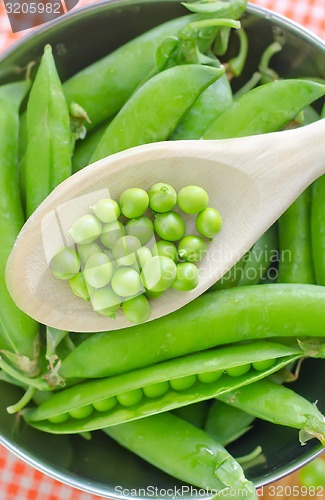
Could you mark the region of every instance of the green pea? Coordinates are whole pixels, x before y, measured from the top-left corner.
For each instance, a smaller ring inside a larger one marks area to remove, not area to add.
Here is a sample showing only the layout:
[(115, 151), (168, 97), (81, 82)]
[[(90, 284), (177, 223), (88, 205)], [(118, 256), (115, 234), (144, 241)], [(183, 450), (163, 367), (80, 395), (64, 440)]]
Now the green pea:
[(195, 289), (199, 282), (199, 271), (195, 265), (195, 264), (188, 262), (184, 263), (178, 263), (176, 266), (176, 276), (174, 282), (172, 283), (172, 287), (178, 290), (183, 291), (189, 291)]
[(258, 371), (263, 371), (268, 369), (272, 367), (275, 363), (275, 359), (266, 359), (268, 360), (257, 361), (252, 363), (253, 368)]
[(105, 223), (109, 223), (117, 220), (120, 215), (120, 208), (118, 204), (115, 200), (106, 198), (101, 200), (95, 205), (89, 208), (93, 209), (96, 216), (101, 222)]
[(113, 254), (111, 250), (105, 247), (101, 250), (101, 251), (108, 256), (112, 263), (113, 267), (113, 274), (118, 267), (118, 264), (116, 260), (114, 258)]
[(154, 224), (154, 228), (159, 237), (163, 239), (163, 240), (174, 241), (180, 240), (184, 236), (185, 232), (185, 224), (181, 216), (177, 213), (173, 211), (157, 214), (155, 218)]
[(196, 214), (207, 208), (209, 201), (208, 195), (204, 189), (200, 187), (196, 186), (186, 186), (180, 190), (178, 194), (177, 201), (179, 208), (183, 211), (188, 214)]
[(177, 200), (177, 196), (176, 192), (174, 188), (168, 184), (164, 183), (156, 183), (150, 188), (149, 193), (149, 206), (153, 211), (162, 213), (170, 211), (176, 204)]
[(215, 209), (211, 208), (207, 208), (199, 213), (196, 218), (196, 226), (198, 231), (201, 235), (211, 239), (215, 234), (219, 233), (222, 228), (222, 219), (219, 213)]
[(127, 235), (131, 235), (137, 237), (142, 245), (144, 245), (150, 241), (154, 233), (154, 226), (152, 221), (147, 217), (143, 216), (141, 217), (133, 218), (126, 223), (125, 229)]
[(100, 253), (102, 251), (100, 246), (95, 242), (92, 243), (84, 245), (79, 245), (78, 248), (78, 253), (81, 261), (85, 264), (89, 257), (94, 254), (96, 253)]
[(100, 314), (111, 317), (111, 318), (115, 318), (116, 313), (120, 307), (121, 303), (121, 298), (113, 291), (111, 287), (106, 286), (96, 290), (93, 295), (91, 300), (93, 309)]
[(55, 277), (61, 279), (70, 279), (74, 277), (78, 273), (80, 269), (80, 260), (78, 254), (74, 249), (69, 247), (65, 247), (55, 254), (50, 263), (50, 267)]
[(96, 217), (92, 215), (84, 215), (77, 220), (73, 225), (68, 234), (77, 244), (87, 244), (91, 243), (97, 239), (101, 235), (102, 231), (102, 225), (100, 221)]
[(56, 416), (50, 417), (47, 419), (52, 423), (62, 423), (66, 422), (69, 418), (70, 417), (69, 413), (64, 413)]
[(92, 287), (96, 288), (100, 288), (106, 286), (110, 281), (112, 277), (113, 273), (113, 265), (111, 261), (107, 255), (103, 253), (97, 253), (89, 257), (85, 265), (84, 272), (84, 277), (87, 283), (89, 283)]
[(189, 262), (196, 262), (202, 259), (205, 254), (206, 254), (207, 250), (207, 244), (205, 240), (199, 236), (194, 235), (190, 235), (183, 238), (180, 242), (178, 246), (178, 254), (180, 258)]
[(172, 388), (176, 391), (180, 391), (188, 389), (194, 385), (196, 381), (196, 375), (194, 374), (170, 380), (170, 384)]
[(112, 251), (114, 257), (119, 265), (124, 266), (130, 266), (136, 263), (136, 252), (141, 248), (141, 244), (139, 240), (135, 236), (127, 235), (128, 236), (123, 236), (115, 242)]
[(123, 406), (132, 406), (140, 402), (143, 396), (143, 390), (139, 388), (140, 389), (136, 389), (117, 395), (117, 399), (119, 403)]
[(69, 411), (69, 415), (74, 418), (77, 419), (82, 419), (87, 417), (91, 415), (94, 409), (92, 404), (89, 404), (73, 410), (71, 410)]
[(79, 273), (72, 278), (71, 278), (69, 282), (72, 290), (75, 295), (79, 297), (84, 299), (89, 300), (90, 296), (88, 287), (83, 274), (84, 273), (80, 272)]
[(160, 240), (153, 246), (152, 251), (152, 255), (155, 256), (163, 256), (167, 257), (171, 259), (176, 263), (178, 262), (178, 252), (176, 246), (171, 242), (164, 240)]
[(143, 389), (144, 394), (149, 398), (155, 398), (163, 396), (164, 394), (168, 392), (169, 388), (169, 383), (168, 381), (164, 381), (162, 382), (161, 382), (145, 386)]
[(133, 269), (128, 267), (120, 267), (115, 273), (112, 279), (112, 288), (116, 294), (122, 297), (129, 297), (137, 294), (141, 289), (141, 281), (139, 273)]
[(138, 324), (145, 322), (150, 316), (151, 312), (151, 308), (149, 303), (146, 297), (142, 294), (127, 300), (123, 302), (123, 311), (126, 317), (129, 321), (133, 323)]
[(164, 292), (154, 292), (150, 290), (147, 290), (146, 288), (145, 294), (147, 298), (151, 299), (155, 299), (159, 298), (162, 294)]
[(137, 250), (136, 254), (140, 270), (141, 269), (142, 269), (144, 265), (152, 256), (152, 254), (149, 248), (145, 246), (144, 246)]
[(223, 372), (224, 371), (220, 370), (218, 371), (214, 371), (210, 372), (200, 373), (197, 375), (199, 381), (203, 383), (211, 383), (216, 381), (222, 376)]
[(93, 405), (94, 409), (100, 412), (106, 412), (113, 408), (117, 403), (117, 398), (114, 396), (107, 398), (93, 403)]
[(120, 197), (119, 200), (120, 207), (122, 214), (129, 218), (134, 218), (139, 217), (144, 214), (148, 207), (149, 203), (149, 197), (146, 191), (142, 189), (138, 188), (130, 188), (123, 192)]
[(162, 292), (170, 287), (174, 280), (176, 276), (176, 266), (174, 262), (167, 257), (159, 256), (155, 256), (148, 260), (143, 267), (141, 274), (142, 283), (147, 289), (153, 292)]
[(117, 240), (124, 236), (125, 232), (123, 224), (119, 221), (115, 221), (104, 225), (103, 227), (103, 231), (100, 237), (100, 240), (102, 244), (106, 247), (110, 249), (112, 249), (114, 245)]
[(227, 369), (226, 372), (229, 376), (236, 377), (242, 376), (243, 375), (247, 373), (251, 368), (251, 363), (247, 363), (242, 365), (230, 368)]

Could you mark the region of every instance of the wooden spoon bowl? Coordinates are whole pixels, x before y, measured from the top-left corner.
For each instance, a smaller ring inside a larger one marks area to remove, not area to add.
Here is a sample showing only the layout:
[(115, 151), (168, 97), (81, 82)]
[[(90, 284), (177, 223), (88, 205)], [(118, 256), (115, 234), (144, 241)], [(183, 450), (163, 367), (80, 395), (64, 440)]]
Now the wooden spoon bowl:
[[(56, 188), (38, 208), (25, 224), (18, 237), (8, 261), (6, 272), (7, 287), (13, 299), (22, 310), (40, 322), (62, 330), (88, 332), (115, 330), (132, 325), (120, 311), (114, 319), (102, 316), (92, 310), (91, 304), (75, 296), (68, 283), (54, 278), (48, 264), (56, 252), (64, 246), (73, 246), (73, 241), (66, 233), (80, 216), (91, 212), (88, 207), (106, 196), (117, 200), (122, 192), (129, 187), (140, 187), (147, 190), (155, 183), (163, 181), (172, 185), (177, 191), (187, 185), (199, 185), (208, 192), (211, 206), (219, 211), (223, 219), (223, 229), (208, 245), (208, 252), (198, 264), (200, 271), (199, 285), (190, 292), (175, 291), (172, 287), (159, 298), (151, 301), (152, 311), (149, 321), (176, 310), (200, 295), (225, 274), (251, 247), (254, 243), (278, 218), (309, 184), (325, 171), (325, 119), (300, 129), (252, 137), (214, 141), (183, 141), (155, 143), (137, 147), (100, 160), (72, 176)], [(186, 234), (198, 234), (195, 225), (195, 216), (182, 214), (186, 225)]]

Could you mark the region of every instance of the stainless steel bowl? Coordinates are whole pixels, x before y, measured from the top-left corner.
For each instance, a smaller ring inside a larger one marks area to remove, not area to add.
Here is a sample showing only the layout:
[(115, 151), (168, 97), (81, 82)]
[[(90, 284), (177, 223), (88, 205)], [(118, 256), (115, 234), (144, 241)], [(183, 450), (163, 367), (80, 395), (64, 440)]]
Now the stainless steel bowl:
[[(158, 493), (152, 498), (161, 498), (160, 489), (178, 487), (182, 484), (123, 449), (100, 432), (95, 432), (90, 442), (79, 436), (54, 436), (39, 432), (29, 427), (6, 412), (6, 407), (17, 401), (21, 391), (0, 381), (0, 442), (18, 456), (36, 468), (58, 480), (85, 491), (105, 497), (116, 498), (132, 498), (126, 490), (154, 487)], [(3, 54), (0, 60), (0, 84), (12, 80), (18, 67), (23, 67), (32, 59), (40, 59), (44, 44), (49, 43), (53, 46), (60, 75), (63, 80), (140, 33), (162, 22), (185, 13), (184, 8), (173, 0), (113, 0), (104, 2), (70, 13), (57, 21), (51, 22), (26, 37)], [(308, 76), (325, 78), (325, 42), (289, 20), (261, 8), (249, 6), (244, 22), (250, 41), (248, 64), (240, 80), (245, 81), (255, 69), (262, 52), (275, 36), (286, 40), (284, 49), (271, 62), (282, 77)], [(248, 470), (246, 475), (259, 487), (272, 482), (294, 471), (321, 453), (323, 449), (315, 439), (303, 447), (299, 444), (297, 431), (259, 421), (251, 431), (233, 445), (229, 450), (237, 457), (252, 451), (257, 444), (262, 446), (267, 461)], [(325, 379), (325, 362), (308, 360), (303, 365), (299, 380), (292, 387), (311, 401), (318, 400), (319, 409), (325, 412), (325, 393), (323, 383)], [(145, 498), (140, 494), (138, 498)], [(189, 494), (183, 496), (190, 498)]]

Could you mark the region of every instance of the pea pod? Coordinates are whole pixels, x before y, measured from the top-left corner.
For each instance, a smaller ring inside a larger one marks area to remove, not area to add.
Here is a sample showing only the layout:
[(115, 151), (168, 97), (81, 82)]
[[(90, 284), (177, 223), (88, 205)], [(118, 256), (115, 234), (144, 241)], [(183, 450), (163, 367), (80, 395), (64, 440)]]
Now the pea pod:
[(38, 206), (54, 188), (71, 174), (71, 138), (69, 112), (62, 90), (61, 83), (56, 69), (51, 47), (47, 45), (44, 50), (44, 54), (34, 82), (32, 87), (27, 106), (27, 144), (26, 157), (24, 161), (24, 167), (26, 210), (27, 216), (31, 215)]
[(226, 404), (219, 400), (215, 400), (210, 407), (204, 427), (205, 431), (223, 446), (226, 446), (240, 437), (251, 429), (255, 417), (244, 411), (233, 406)]
[(315, 404), (311, 403), (304, 398), (293, 391), (270, 380), (265, 379), (256, 382), (247, 387), (243, 387), (238, 390), (230, 392), (226, 395), (221, 395), (218, 399), (255, 416), (273, 423), (300, 429), (300, 440), (302, 444), (314, 437), (320, 440), (323, 445), (325, 444), (325, 418), (317, 408)]
[(278, 282), (286, 283), (315, 283), (311, 245), (310, 222), (311, 196), (311, 189), (307, 188), (279, 219), (279, 236), (280, 252)]
[(233, 499), (233, 492), (237, 490), (246, 498), (257, 498), (254, 485), (245, 478), (243, 470), (236, 460), (216, 441), (206, 433), (182, 419), (169, 413), (165, 413), (144, 419), (108, 428), (103, 431), (120, 444), (138, 455), (155, 466), (177, 478), (199, 487), (212, 490), (214, 494), (221, 490), (220, 497), (227, 497), (227, 488), (231, 489)]
[[(276, 371), (290, 362), (308, 354), (294, 342), (285, 345), (269, 342), (256, 342), (210, 350), (175, 359), (127, 373), (104, 379), (85, 382), (54, 394), (38, 408), (26, 410), (25, 417), (28, 422), (40, 429), (50, 432), (62, 433), (87, 431), (101, 428), (157, 413), (167, 411), (211, 398), (217, 395), (258, 379)], [(83, 418), (73, 419), (76, 410), (87, 408), (93, 406)], [(50, 420), (69, 413), (70, 418), (58, 423)], [(100, 402), (104, 402), (103, 412), (96, 405)], [(105, 401), (114, 404), (106, 409)], [(252, 365), (259, 367), (253, 370)]]
[(250, 252), (247, 252), (225, 275), (208, 289), (208, 292), (213, 291), (226, 289), (236, 287), (243, 274), (243, 272), (245, 265), (245, 260), (248, 256)]
[[(277, 131), (281, 129), (285, 124), (291, 120), (303, 109), (319, 98), (325, 95), (325, 86), (321, 84), (307, 80), (290, 79), (276, 81), (262, 85), (250, 91), (236, 99), (230, 108), (224, 113), (214, 122), (210, 125), (203, 135), (203, 139), (221, 139), (233, 137), (239, 137)], [(246, 119), (249, 115), (250, 119)]]
[(209, 408), (209, 401), (205, 400), (200, 402), (193, 404), (181, 407), (173, 411), (173, 413), (183, 419), (199, 428), (203, 428), (207, 415)]
[(175, 35), (190, 22), (196, 20), (198, 16), (188, 15), (167, 22), (154, 28), (121, 46), (116, 50), (77, 73), (64, 83), (63, 89), (68, 102), (76, 102), (86, 110), (91, 121), (91, 125), (87, 128), (92, 128), (109, 118), (119, 111), (136, 89), (155, 68), (155, 55), (158, 47), (164, 39), (171, 35)]
[(73, 174), (90, 164), (90, 160), (106, 129), (109, 123), (105, 122), (93, 131), (87, 133), (86, 139), (77, 142), (72, 159), (72, 168)]
[[(86, 110), (91, 121), (90, 128), (94, 127), (105, 120), (111, 117), (120, 110), (137, 88), (151, 75), (155, 72), (155, 62), (156, 50), (165, 38), (176, 35), (187, 25), (192, 22), (211, 17), (230, 17), (237, 20), (244, 12), (246, 5), (246, 0), (232, 0), (228, 2), (210, 2), (209, 12), (205, 12), (199, 7), (198, 14), (192, 14), (168, 21), (144, 33), (123, 45), (103, 58), (82, 70), (65, 82), (63, 87), (68, 102), (77, 102)], [(204, 53), (209, 47), (215, 34), (215, 29), (200, 30), (200, 37), (198, 41), (198, 49)], [(192, 11), (195, 4), (191, 4)]]
[(252, 339), (275, 337), (324, 336), (325, 328), (325, 313), (324, 308), (325, 288), (314, 285), (279, 284), (267, 284), (241, 287), (204, 294), (179, 310), (151, 322), (116, 331), (97, 333), (82, 343), (69, 355), (63, 361), (59, 372), (63, 378), (76, 377), (103, 377), (121, 373), (168, 359), (224, 344)]
[[(320, 285), (325, 285), (325, 264), (324, 260), (325, 248), (325, 228), (324, 224), (325, 216), (325, 206), (324, 202), (325, 196), (325, 174), (315, 181), (312, 187), (311, 216), (311, 236), (313, 260), (316, 282)], [(325, 106), (324, 104), (321, 114), (321, 118), (325, 118)]]
[(230, 85), (225, 75), (223, 76), (207, 88), (199, 97), (183, 117), (170, 137), (169, 140), (200, 139), (208, 126), (219, 116), (228, 109), (232, 102), (232, 93)]
[(312, 248), (313, 262), (316, 279), (316, 282), (320, 285), (325, 286), (325, 261), (324, 257), (325, 253), (325, 202), (324, 204), (325, 196), (325, 174), (315, 181), (312, 187), (311, 218), (311, 236)]
[(114, 153), (139, 145), (167, 139), (176, 126), (180, 119), (201, 93), (224, 73), (224, 69), (198, 65), (185, 65), (173, 67), (153, 77), (141, 87), (129, 100), (107, 128), (91, 159), (91, 163)]
[(244, 286), (258, 284), (265, 276), (272, 262), (278, 254), (277, 247), (278, 247), (277, 236), (277, 226), (272, 226), (269, 230), (265, 232), (253, 246), (248, 254), (244, 259), (245, 262), (242, 275), (238, 281), (238, 286)]
[(0, 182), (1, 186), (0, 207), (0, 231), (1, 235), (0, 260), (0, 350), (4, 349), (16, 354), (32, 359), (35, 353), (35, 346), (38, 336), (38, 324), (16, 307), (7, 290), (5, 282), (5, 269), (7, 260), (17, 236), (24, 222), (24, 214), (19, 194), (17, 165), (18, 161), (19, 108), (30, 87), (30, 82), (19, 82), (6, 85), (0, 87), (0, 121), (2, 133), (0, 144)]

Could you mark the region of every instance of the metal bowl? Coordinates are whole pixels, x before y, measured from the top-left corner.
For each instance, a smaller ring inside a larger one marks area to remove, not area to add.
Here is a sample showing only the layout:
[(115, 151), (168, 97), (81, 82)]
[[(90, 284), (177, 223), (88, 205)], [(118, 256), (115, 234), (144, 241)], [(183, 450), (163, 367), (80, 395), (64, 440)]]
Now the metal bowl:
[[(90, 442), (79, 436), (55, 436), (42, 433), (31, 428), (6, 412), (6, 407), (16, 402), (20, 395), (20, 390), (0, 381), (0, 442), (19, 457), (38, 469), (58, 480), (85, 491), (105, 497), (116, 498), (131, 498), (131, 488), (139, 489), (138, 498), (145, 498), (145, 490), (152, 498), (162, 498), (168, 488), (181, 487), (182, 483), (163, 473), (121, 447), (100, 432), (95, 432)], [(23, 67), (32, 59), (39, 59), (47, 42), (53, 46), (59, 72), (63, 80), (132, 38), (156, 25), (185, 13), (184, 8), (173, 0), (114, 0), (101, 3), (76, 11), (48, 24), (26, 37), (3, 54), (0, 60), (0, 84), (14, 79), (18, 67)], [(265, 9), (249, 6), (243, 23), (248, 33), (250, 44), (248, 63), (241, 78), (244, 82), (255, 69), (262, 52), (273, 41), (274, 36), (286, 39), (284, 49), (273, 58), (272, 64), (282, 77), (292, 77), (307, 76), (325, 78), (325, 43), (298, 25)], [(251, 431), (229, 448), (235, 457), (251, 452), (257, 444), (262, 446), (266, 461), (249, 469), (246, 475), (259, 487), (272, 482), (294, 471), (321, 453), (323, 449), (315, 439), (303, 447), (298, 443), (298, 431), (259, 421)], [(318, 400), (319, 409), (325, 412), (325, 394), (322, 382), (325, 378), (325, 362), (309, 360), (303, 364), (300, 378), (292, 387), (311, 401)], [(190, 494), (183, 491), (183, 496), (190, 499)]]

